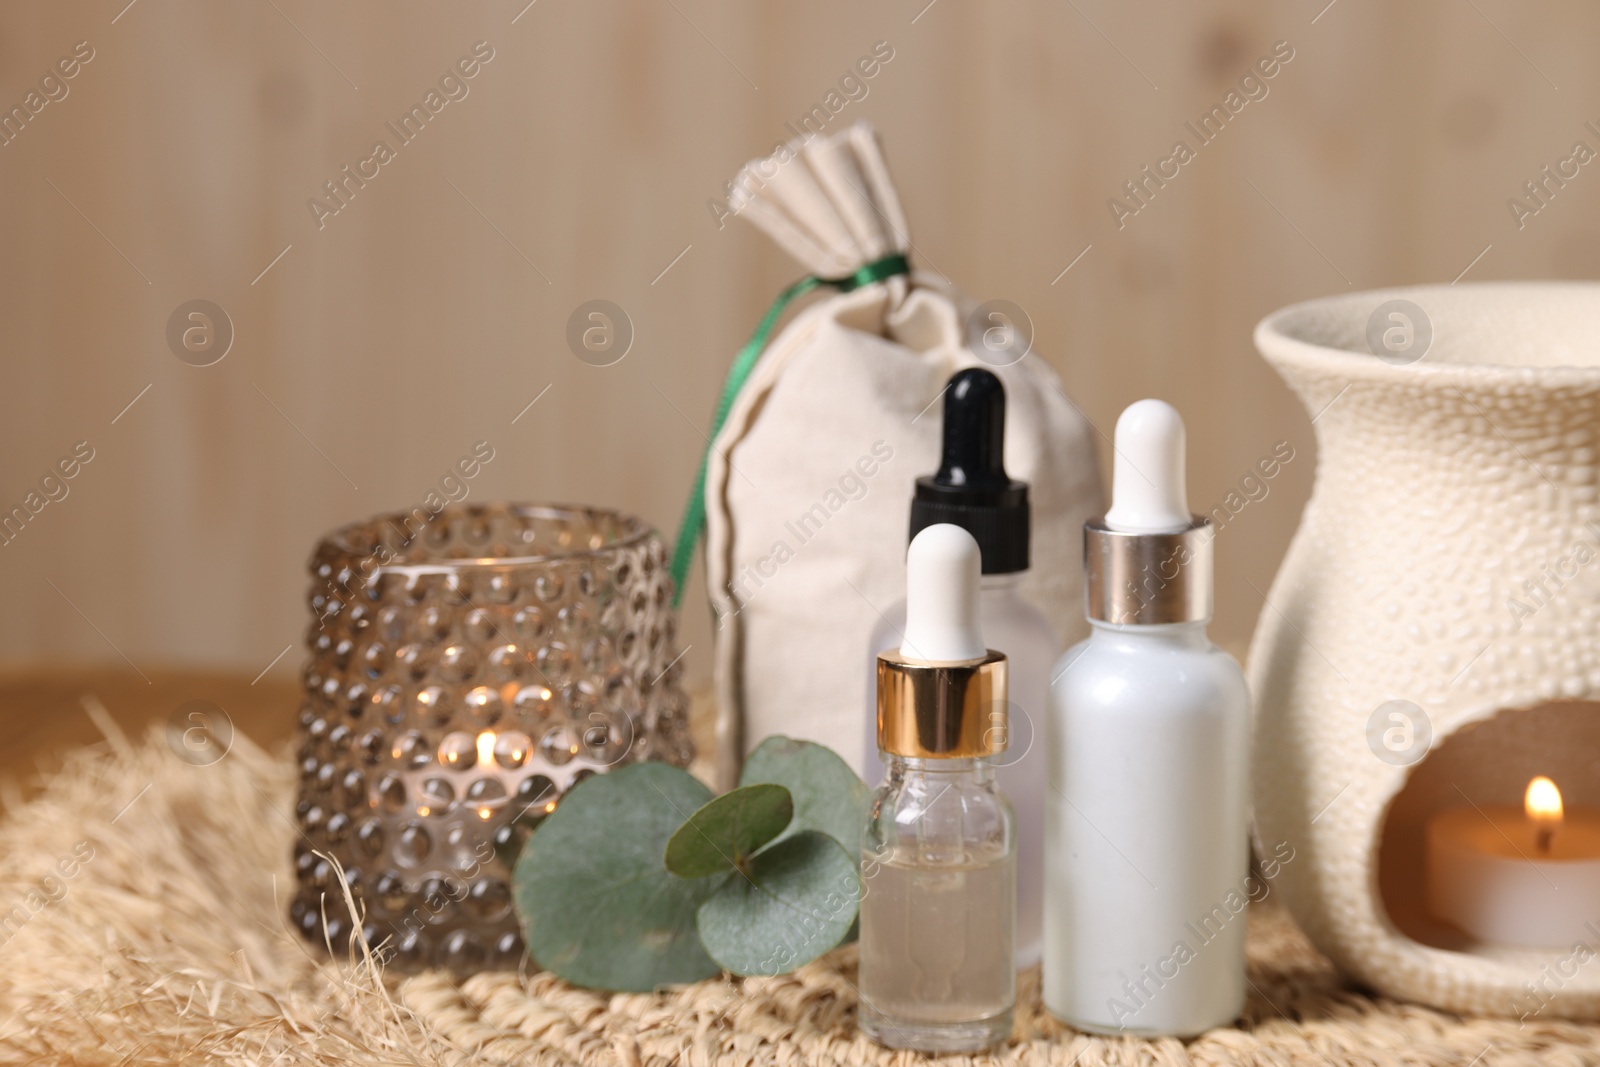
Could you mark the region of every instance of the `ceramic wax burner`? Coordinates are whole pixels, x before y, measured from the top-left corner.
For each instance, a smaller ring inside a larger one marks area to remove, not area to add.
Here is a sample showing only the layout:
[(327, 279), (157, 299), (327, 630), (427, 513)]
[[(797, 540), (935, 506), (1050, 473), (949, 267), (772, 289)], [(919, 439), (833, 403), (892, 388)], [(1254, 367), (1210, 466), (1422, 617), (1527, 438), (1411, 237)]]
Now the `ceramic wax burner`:
[[(1311, 413), (1319, 448), (1314, 492), (1260, 617), (1248, 668), (1259, 709), (1255, 755), (1255, 815), (1259, 846), (1293, 845), (1275, 884), (1311, 939), (1350, 974), (1385, 993), (1451, 1010), (1521, 1016), (1600, 1018), (1600, 900), (1586, 899), (1559, 864), (1545, 864), (1516, 825), (1530, 780), (1545, 775), (1560, 787), (1570, 820), (1600, 807), (1600, 517), (1596, 490), (1600, 424), (1600, 285), (1528, 283), (1430, 287), (1348, 295), (1288, 307), (1258, 325), (1255, 343)], [(1566, 927), (1555, 945), (1499, 943), (1430, 899), (1430, 892), (1500, 893), (1492, 883), (1462, 883), (1473, 864), (1430, 872), (1430, 837), (1453, 820), (1468, 831), (1508, 818), (1478, 836), (1483, 848), (1504, 853), (1501, 873), (1524, 884), (1495, 902), (1504, 921), (1557, 907), (1595, 921)]]
[(300, 724), (297, 875), (291, 918), (310, 939), (342, 951), (352, 923), (329, 858), (343, 866), (370, 942), (407, 970), (436, 964), (459, 972), (519, 965), (524, 951), (511, 905), (511, 866), (528, 832), (576, 782), (621, 763), (653, 758), (686, 766), (691, 756), (665, 546), (639, 518), (592, 508), (491, 504), (383, 516), (337, 530), (318, 545), (311, 561), (309, 651)]

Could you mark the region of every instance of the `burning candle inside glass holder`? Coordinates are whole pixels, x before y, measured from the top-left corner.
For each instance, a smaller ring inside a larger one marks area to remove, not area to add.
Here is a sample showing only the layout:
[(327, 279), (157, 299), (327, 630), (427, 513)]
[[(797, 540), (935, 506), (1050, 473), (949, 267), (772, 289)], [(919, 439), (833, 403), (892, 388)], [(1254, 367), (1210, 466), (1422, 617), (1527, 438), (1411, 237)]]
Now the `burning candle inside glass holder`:
[(511, 869), (525, 836), (574, 784), (619, 763), (658, 758), (684, 766), (690, 758), (686, 701), (679, 687), (666, 551), (657, 535), (638, 519), (603, 510), (521, 505), (483, 505), (383, 517), (341, 529), (320, 544), (313, 558), (311, 651), (301, 722), (298, 877), (291, 918), (310, 939), (341, 946), (353, 927), (329, 857), (344, 867), (367, 938), (405, 968), (441, 966), (460, 972), (517, 965), (524, 953), (511, 904)]

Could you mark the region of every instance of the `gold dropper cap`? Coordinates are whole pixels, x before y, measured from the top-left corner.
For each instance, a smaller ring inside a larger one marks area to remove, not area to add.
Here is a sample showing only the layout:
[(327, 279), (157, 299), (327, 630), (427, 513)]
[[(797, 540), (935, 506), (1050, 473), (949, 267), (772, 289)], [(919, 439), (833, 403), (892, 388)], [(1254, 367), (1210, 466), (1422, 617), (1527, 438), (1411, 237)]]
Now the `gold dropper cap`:
[(980, 758), (996, 755), (1006, 749), (1008, 729), (1008, 663), (1005, 655), (989, 649), (984, 657), (965, 661), (942, 662), (911, 659), (894, 650), (880, 653), (877, 659), (877, 733), (880, 750), (899, 757), (933, 759)]

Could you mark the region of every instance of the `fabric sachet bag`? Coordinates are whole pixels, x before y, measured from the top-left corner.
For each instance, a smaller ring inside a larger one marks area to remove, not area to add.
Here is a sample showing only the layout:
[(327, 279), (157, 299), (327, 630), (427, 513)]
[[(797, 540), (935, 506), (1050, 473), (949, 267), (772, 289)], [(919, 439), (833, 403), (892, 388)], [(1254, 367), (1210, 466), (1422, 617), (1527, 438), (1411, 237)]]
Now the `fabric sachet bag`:
[[(941, 278), (918, 269), (901, 206), (873, 127), (862, 122), (837, 134), (797, 141), (745, 166), (733, 184), (729, 207), (764, 230), (811, 273), (781, 296), (736, 361), (724, 388), (702, 477), (680, 534), (674, 570), (681, 591), (704, 513), (709, 595), (715, 618), (716, 769), (724, 789), (734, 784), (745, 753), (774, 732), (824, 744), (857, 765), (871, 685), (867, 644), (878, 620), (904, 593), (904, 561), (915, 478), (940, 466), (942, 392), (951, 374), (979, 363), (999, 375), (1008, 397), (1004, 460), (1011, 477), (1031, 482), (1032, 564), (1022, 592), (1049, 617), (1065, 647), (1083, 636), (1081, 525), (1104, 510), (1092, 426), (1062, 390), (1057, 375), (998, 314), (977, 322), (978, 308)], [(797, 314), (775, 337), (767, 338), (788, 300), (813, 288), (834, 293)]]

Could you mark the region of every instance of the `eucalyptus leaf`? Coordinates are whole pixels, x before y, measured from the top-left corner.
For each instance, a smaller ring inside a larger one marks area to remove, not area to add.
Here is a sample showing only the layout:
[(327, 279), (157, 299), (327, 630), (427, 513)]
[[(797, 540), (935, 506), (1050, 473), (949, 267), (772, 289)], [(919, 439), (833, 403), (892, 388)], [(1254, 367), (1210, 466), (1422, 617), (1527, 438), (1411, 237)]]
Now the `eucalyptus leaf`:
[(671, 875), (662, 864), (663, 850), (675, 830), (713, 794), (684, 770), (661, 763), (647, 762), (623, 767), (585, 780), (566, 795), (527, 842), (515, 870), (515, 900), (529, 952), (541, 966), (576, 986), (619, 991), (648, 992), (661, 985), (694, 982), (714, 975), (720, 970), (696, 937), (696, 910), (721, 885), (717, 879), (693, 881)]
[(664, 860), (667, 869), (682, 878), (701, 878), (720, 873), (727, 873), (744, 864), (755, 851), (774, 839), (789, 825), (795, 811), (789, 789), (777, 784), (758, 784), (735, 789), (710, 801), (696, 811), (673, 835), (666, 845)]
[(770, 845), (751, 859), (747, 875), (740, 872), (720, 883), (720, 888), (698, 907), (697, 923), (700, 939), (712, 959), (736, 974), (770, 976), (785, 973), (811, 961), (841, 943), (855, 921), (862, 893), (855, 859), (833, 838), (817, 830), (804, 830)]
[(765, 739), (746, 760), (740, 779), (741, 786), (759, 783), (775, 783), (785, 786), (793, 797), (794, 817), (787, 830), (778, 840), (809, 830), (821, 831), (839, 843), (854, 860), (858, 859), (870, 790), (842, 758), (825, 746), (776, 735)]

